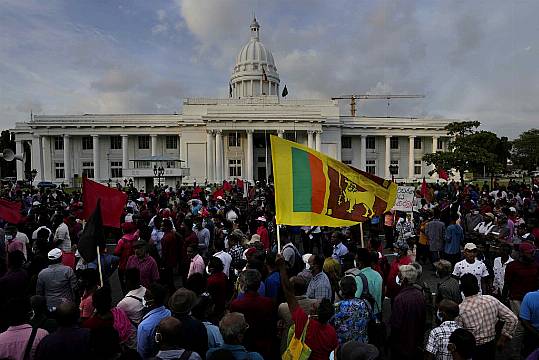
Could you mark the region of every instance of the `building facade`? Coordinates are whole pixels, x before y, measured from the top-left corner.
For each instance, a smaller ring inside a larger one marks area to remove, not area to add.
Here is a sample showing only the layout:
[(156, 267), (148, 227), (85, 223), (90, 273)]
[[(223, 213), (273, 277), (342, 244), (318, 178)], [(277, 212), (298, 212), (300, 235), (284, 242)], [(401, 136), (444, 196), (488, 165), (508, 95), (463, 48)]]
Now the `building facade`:
[[(303, 144), (360, 169), (390, 179), (392, 166), (395, 178), (409, 181), (427, 176), (431, 168), (421, 161), (423, 154), (447, 148), (448, 136), (444, 129), (450, 120), (413, 118), (348, 116), (342, 113), (337, 100), (303, 100), (287, 99), (280, 96), (280, 78), (271, 52), (260, 41), (260, 27), (255, 18), (250, 26), (251, 36), (239, 53), (230, 79), (228, 98), (184, 98), (181, 114), (174, 114), (46, 115), (34, 116), (31, 121), (17, 124), (13, 130), (16, 138), (16, 154), (22, 154), (24, 141), (29, 144), (30, 153), (26, 155), (27, 167), (38, 170), (35, 181), (49, 181), (73, 186), (84, 176), (103, 182), (120, 182), (132, 179), (136, 187), (148, 189), (158, 182), (174, 185), (178, 183), (218, 183), (227, 179), (242, 178), (250, 181), (265, 180), (271, 176), (271, 152), (269, 142), (270, 135), (276, 135)], [(17, 179), (25, 179), (24, 163), (17, 161)], [(154, 166), (164, 168), (163, 174), (157, 178), (154, 173)]]

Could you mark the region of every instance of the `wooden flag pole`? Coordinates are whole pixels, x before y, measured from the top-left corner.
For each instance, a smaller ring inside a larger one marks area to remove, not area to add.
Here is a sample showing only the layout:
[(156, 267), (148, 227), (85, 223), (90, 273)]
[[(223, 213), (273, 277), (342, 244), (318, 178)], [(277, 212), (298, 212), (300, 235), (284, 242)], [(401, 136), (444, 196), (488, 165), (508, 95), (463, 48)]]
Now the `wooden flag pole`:
[(280, 225), (278, 224), (276, 224), (277, 236), (277, 243), (278, 249), (277, 247), (278, 253), (281, 251), (281, 247), (280, 232)]
[(361, 247), (364, 248), (365, 248), (364, 241), (363, 223), (364, 222), (361, 222), (359, 223), (360, 227), (360, 239)]
[(100, 282), (102, 288), (104, 285), (103, 281), (102, 268), (100, 254), (100, 248), (98, 244), (97, 247), (97, 257), (98, 267)]

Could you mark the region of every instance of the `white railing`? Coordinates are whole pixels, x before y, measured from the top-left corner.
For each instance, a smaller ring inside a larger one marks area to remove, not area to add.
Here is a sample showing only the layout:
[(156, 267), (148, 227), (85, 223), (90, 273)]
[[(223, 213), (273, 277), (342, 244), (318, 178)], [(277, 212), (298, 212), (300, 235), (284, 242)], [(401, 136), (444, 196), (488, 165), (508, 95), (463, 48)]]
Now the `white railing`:
[[(144, 169), (142, 168), (131, 168), (123, 170), (123, 177), (156, 177), (153, 168)], [(190, 168), (165, 168), (165, 171), (163, 177), (186, 177), (190, 175)]]

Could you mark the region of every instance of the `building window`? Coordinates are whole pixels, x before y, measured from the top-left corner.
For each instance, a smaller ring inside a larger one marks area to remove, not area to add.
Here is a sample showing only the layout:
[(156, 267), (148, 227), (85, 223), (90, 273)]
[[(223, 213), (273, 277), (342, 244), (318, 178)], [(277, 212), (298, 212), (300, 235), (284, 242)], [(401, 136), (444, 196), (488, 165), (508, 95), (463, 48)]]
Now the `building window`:
[(82, 165), (82, 176), (85, 177), (90, 178), (94, 178), (94, 165), (93, 161), (91, 162), (83, 162)]
[(415, 137), (414, 140), (414, 149), (420, 150), (422, 147), (422, 138), (418, 137)]
[(351, 149), (352, 147), (352, 140), (350, 136), (343, 136), (341, 139), (342, 148), (345, 149)]
[(54, 139), (54, 149), (57, 150), (63, 150), (64, 148), (64, 140), (63, 136), (55, 136)]
[(296, 141), (296, 133), (294, 132), (285, 132), (284, 134), (284, 138), (287, 140), (296, 142), (294, 141)]
[(350, 160), (343, 160), (343, 163), (347, 165), (351, 165), (352, 163), (352, 161)]
[(176, 136), (166, 136), (166, 149), (177, 149), (178, 147), (178, 137)]
[(228, 146), (231, 147), (240, 147), (241, 145), (241, 139), (239, 134), (235, 132), (228, 134)]
[(110, 136), (110, 149), (114, 150), (118, 150), (122, 149), (122, 140), (121, 136)]
[(376, 172), (376, 160), (367, 160), (366, 163), (366, 172), (371, 174), (375, 174)]
[(422, 165), (421, 160), (415, 160), (414, 163), (414, 174), (417, 175), (421, 175), (422, 171)]
[(56, 179), (63, 179), (65, 176), (64, 167), (64, 163), (62, 162), (56, 162), (55, 165), (55, 175)]
[(111, 161), (111, 178), (121, 178), (122, 176), (122, 162), (120, 161)]
[(136, 161), (135, 164), (135, 168), (139, 168), (144, 169), (150, 168), (150, 161)]
[(92, 150), (93, 148), (93, 140), (91, 136), (83, 136), (82, 139), (82, 149), (85, 150)]
[(399, 149), (399, 138), (397, 137), (391, 137), (390, 140), (390, 149)]
[(229, 176), (232, 177), (240, 177), (241, 175), (241, 160), (229, 160)]
[(366, 141), (366, 149), (375, 149), (375, 137), (373, 136), (367, 136)]
[(266, 162), (265, 161), (265, 156), (260, 156), (258, 157), (257, 158), (257, 162), (262, 163)]
[(150, 136), (146, 135), (144, 136), (138, 136), (138, 148), (141, 149), (150, 149)]
[(176, 162), (174, 161), (167, 161), (166, 164), (166, 168), (175, 168), (176, 166)]
[(437, 150), (443, 150), (443, 142), (440, 138), (437, 143)]

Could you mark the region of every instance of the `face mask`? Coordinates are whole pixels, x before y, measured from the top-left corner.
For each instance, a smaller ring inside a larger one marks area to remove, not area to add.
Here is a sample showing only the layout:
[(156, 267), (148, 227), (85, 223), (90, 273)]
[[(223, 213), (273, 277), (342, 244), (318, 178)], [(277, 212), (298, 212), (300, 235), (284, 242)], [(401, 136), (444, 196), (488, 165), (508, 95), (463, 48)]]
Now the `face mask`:
[(399, 285), (401, 285), (401, 280), (399, 276), (397, 276), (395, 280), (397, 285), (401, 286)]
[(443, 322), (442, 312), (441, 314), (440, 310), (437, 310), (436, 316), (440, 322)]

